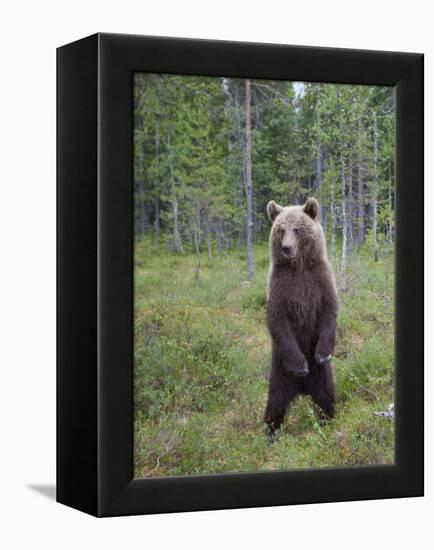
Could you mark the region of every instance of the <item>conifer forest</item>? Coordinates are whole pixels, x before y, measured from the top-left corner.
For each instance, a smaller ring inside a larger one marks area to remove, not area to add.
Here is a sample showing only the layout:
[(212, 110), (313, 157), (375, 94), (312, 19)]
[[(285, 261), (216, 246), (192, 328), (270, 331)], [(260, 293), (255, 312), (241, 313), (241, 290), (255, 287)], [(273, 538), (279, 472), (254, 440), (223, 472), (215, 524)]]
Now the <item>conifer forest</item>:
[[(135, 294), (134, 341), (135, 471), (136, 477), (390, 463), (394, 461), (393, 407), (394, 211), (394, 90), (386, 87), (137, 73), (134, 79), (134, 174)], [(266, 399), (270, 349), (264, 310), (270, 224), (265, 207), (271, 198), (281, 205), (303, 204), (310, 195), (318, 199), (329, 259), (335, 271), (340, 303), (336, 351), (333, 363), (337, 395), (337, 417), (325, 425), (319, 421), (315, 405), (304, 396), (294, 403), (276, 441), (270, 445), (264, 434), (262, 417)]]

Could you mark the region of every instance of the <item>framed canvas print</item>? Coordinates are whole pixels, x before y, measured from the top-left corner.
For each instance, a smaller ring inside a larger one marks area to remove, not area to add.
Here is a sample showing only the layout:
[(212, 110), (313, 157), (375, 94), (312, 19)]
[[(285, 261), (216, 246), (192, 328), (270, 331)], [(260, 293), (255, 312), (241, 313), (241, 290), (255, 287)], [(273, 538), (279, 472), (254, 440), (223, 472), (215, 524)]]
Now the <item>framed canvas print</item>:
[(58, 330), (57, 381), (57, 500), (62, 503), (97, 516), (107, 516), (415, 496), (423, 496), (423, 55), (415, 54), (98, 34), (57, 49)]

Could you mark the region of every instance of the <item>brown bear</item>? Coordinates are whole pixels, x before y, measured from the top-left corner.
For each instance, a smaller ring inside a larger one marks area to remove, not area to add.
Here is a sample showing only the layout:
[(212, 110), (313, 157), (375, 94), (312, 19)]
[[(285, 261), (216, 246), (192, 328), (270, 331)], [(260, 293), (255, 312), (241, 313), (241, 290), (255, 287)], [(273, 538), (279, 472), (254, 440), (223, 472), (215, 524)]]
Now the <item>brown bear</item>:
[(319, 204), (315, 198), (309, 198), (303, 206), (282, 207), (271, 200), (267, 206), (267, 213), (272, 225), (270, 236), (270, 266), (267, 288), (266, 319), (272, 342), (272, 355), (267, 404), (264, 417), (270, 439), (281, 425), (290, 402), (298, 394), (310, 395), (315, 403), (319, 406), (325, 418), (333, 418), (335, 409), (335, 392), (333, 375), (330, 361), (334, 351), (338, 301), (333, 272), (327, 258), (324, 234), (318, 219)]

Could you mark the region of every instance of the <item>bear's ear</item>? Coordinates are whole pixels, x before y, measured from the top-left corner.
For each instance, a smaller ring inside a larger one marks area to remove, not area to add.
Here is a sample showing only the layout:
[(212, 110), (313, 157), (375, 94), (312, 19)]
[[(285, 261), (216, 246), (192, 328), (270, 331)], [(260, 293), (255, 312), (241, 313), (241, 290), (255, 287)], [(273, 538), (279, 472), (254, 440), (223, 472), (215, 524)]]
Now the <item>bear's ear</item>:
[(312, 198), (308, 198), (304, 206), (303, 207), (303, 211), (308, 215), (314, 220), (315, 220), (318, 214), (319, 209), (319, 205), (318, 201), (314, 198), (310, 197)]
[(270, 221), (273, 222), (277, 215), (282, 211), (283, 207), (282, 207), (275, 202), (275, 201), (272, 200), (268, 202), (266, 210), (267, 210), (267, 214)]

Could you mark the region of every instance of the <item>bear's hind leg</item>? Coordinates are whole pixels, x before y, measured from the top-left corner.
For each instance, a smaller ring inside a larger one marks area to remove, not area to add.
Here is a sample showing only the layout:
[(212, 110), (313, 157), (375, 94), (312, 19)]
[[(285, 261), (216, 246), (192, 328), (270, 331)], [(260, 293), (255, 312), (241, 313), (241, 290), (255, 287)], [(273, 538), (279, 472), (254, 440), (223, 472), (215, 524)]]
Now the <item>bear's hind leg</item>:
[(291, 400), (297, 395), (298, 391), (297, 385), (293, 379), (283, 372), (277, 367), (273, 365), (270, 373), (268, 395), (268, 400), (264, 416), (264, 421), (267, 426), (267, 434), (271, 441), (274, 437), (275, 433), (280, 427), (284, 419), (285, 414)]
[(335, 387), (332, 369), (329, 363), (322, 366), (316, 366), (312, 369), (307, 381), (306, 387), (306, 391), (321, 410), (324, 419), (330, 419), (334, 417), (335, 413)]

